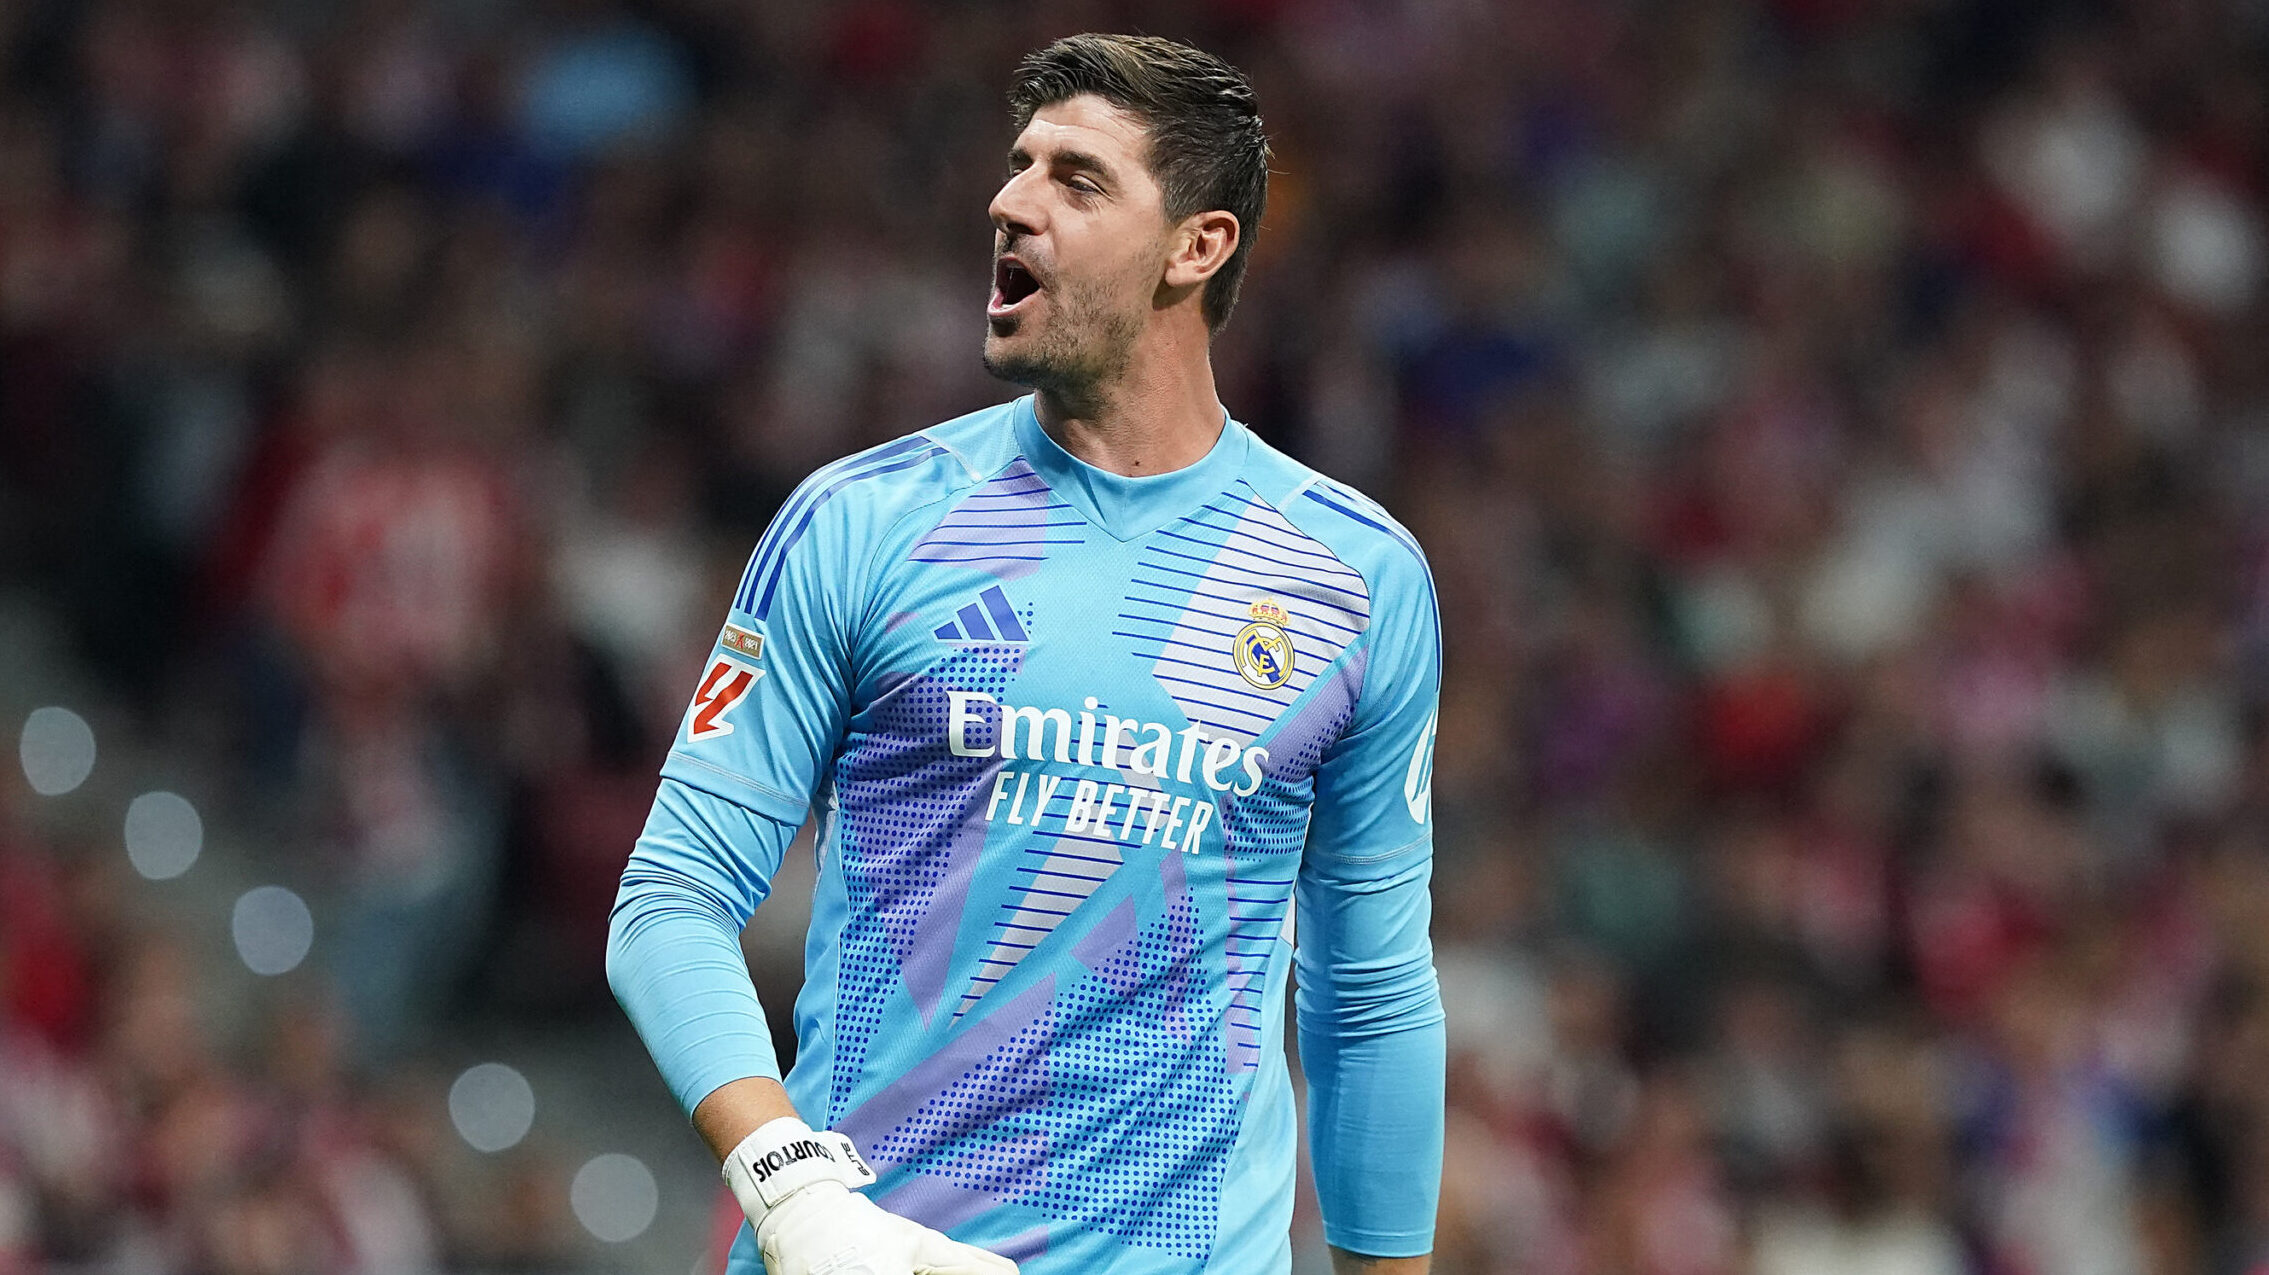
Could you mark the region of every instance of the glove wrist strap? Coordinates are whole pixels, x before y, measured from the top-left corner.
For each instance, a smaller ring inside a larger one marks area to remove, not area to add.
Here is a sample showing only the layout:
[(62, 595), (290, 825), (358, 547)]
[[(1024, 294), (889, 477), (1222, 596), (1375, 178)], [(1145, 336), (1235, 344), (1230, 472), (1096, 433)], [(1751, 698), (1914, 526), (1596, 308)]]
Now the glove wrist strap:
[(737, 1144), (723, 1160), (722, 1176), (753, 1223), (795, 1193), (818, 1182), (834, 1181), (855, 1189), (877, 1180), (848, 1137), (832, 1131), (814, 1131), (800, 1119), (784, 1116), (764, 1124)]

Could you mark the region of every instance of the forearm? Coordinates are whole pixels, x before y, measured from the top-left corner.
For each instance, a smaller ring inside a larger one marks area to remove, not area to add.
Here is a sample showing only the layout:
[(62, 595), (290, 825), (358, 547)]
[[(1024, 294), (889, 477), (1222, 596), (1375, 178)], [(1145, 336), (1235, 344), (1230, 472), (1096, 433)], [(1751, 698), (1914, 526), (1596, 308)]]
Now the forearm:
[[(626, 869), (611, 920), (607, 956), (609, 982), (679, 1103), (689, 1114), (729, 1083), (757, 1077), (777, 1085), (780, 1076), (765, 1015), (753, 988), (739, 943), (740, 928), (765, 893), (793, 828), (667, 779)], [(723, 1110), (740, 1111), (737, 1100)]]
[(779, 1080), (763, 1077), (749, 1077), (726, 1082), (700, 1101), (691, 1116), (695, 1128), (720, 1161), (754, 1131), (775, 1119), (800, 1117)]
[(1443, 1142), (1446, 1037), (1427, 929), (1429, 863), (1415, 853), (1408, 863), (1375, 865), (1378, 875), (1355, 882), (1318, 870), (1305, 877), (1299, 901), (1301, 952), (1298, 1017), (1301, 1060), (1308, 1084), (1310, 1147), (1327, 1240), (1351, 1260), (1362, 1257), (1376, 1273), (1424, 1268), (1378, 1265), (1385, 1259), (1422, 1262), (1432, 1246)]
[[(1350, 1259), (1373, 1263), (1353, 1268), (1381, 1275), (1420, 1269), (1432, 1245), (1442, 1157), (1445, 1038), (1439, 1017), (1401, 1030), (1346, 1040), (1305, 1023), (1300, 1051), (1308, 1082), (1311, 1155), (1327, 1241)], [(1419, 1266), (1378, 1265), (1395, 1260), (1420, 1262)]]

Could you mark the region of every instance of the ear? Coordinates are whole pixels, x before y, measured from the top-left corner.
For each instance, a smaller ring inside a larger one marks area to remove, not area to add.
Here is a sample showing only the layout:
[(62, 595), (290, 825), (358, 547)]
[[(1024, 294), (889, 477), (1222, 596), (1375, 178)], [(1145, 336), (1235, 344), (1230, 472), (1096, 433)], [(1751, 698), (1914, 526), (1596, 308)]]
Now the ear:
[(1236, 216), (1222, 209), (1196, 213), (1184, 220), (1172, 233), (1162, 284), (1175, 291), (1198, 287), (1211, 278), (1233, 255), (1241, 239), (1241, 229)]

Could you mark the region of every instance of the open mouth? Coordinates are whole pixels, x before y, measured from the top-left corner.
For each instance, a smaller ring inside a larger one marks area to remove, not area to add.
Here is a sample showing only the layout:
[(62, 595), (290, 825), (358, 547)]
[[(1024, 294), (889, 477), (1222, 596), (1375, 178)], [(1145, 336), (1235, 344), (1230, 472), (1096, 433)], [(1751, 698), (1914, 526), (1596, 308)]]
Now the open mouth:
[(1041, 283), (1016, 257), (1004, 255), (996, 260), (990, 311), (994, 314), (1003, 314), (1013, 310), (1021, 303), (1041, 290)]

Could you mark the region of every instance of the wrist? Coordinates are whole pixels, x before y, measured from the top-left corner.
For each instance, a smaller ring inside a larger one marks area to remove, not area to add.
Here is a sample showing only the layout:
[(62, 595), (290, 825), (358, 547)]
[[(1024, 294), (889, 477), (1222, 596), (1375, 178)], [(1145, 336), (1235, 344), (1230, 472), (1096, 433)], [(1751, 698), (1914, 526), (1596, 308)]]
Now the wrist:
[(876, 1178), (848, 1137), (831, 1131), (813, 1130), (799, 1118), (782, 1117), (769, 1121), (745, 1137), (726, 1154), (720, 1171), (751, 1223), (761, 1227), (766, 1217), (799, 1193), (814, 1190), (830, 1194), (835, 1187), (846, 1191), (873, 1182)]

